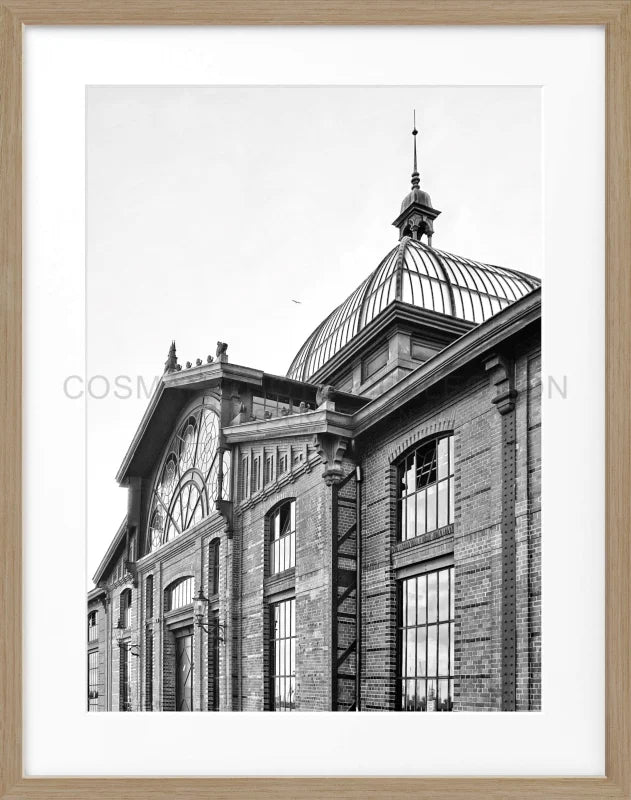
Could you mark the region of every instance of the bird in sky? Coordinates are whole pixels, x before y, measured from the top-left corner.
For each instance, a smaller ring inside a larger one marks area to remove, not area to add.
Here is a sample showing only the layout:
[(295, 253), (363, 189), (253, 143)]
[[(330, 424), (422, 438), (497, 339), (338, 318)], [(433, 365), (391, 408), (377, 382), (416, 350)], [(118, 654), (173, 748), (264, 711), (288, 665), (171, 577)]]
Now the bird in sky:
[(296, 304), (302, 304), (302, 301), (297, 301), (299, 300), (292, 299), (291, 301)]

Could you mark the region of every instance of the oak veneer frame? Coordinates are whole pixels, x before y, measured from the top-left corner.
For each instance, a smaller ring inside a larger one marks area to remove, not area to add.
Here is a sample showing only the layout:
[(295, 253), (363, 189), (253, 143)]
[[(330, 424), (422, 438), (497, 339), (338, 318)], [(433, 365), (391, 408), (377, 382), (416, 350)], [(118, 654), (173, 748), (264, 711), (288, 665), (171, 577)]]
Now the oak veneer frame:
[[(631, 56), (631, 0), (340, 0), (28, 0), (0, 0), (0, 442), (0, 798), (52, 798), (96, 800), (170, 798), (191, 800), (251, 797), (266, 798), (431, 798), (435, 800), (545, 798), (571, 800), (631, 797), (631, 625), (629, 533), (631, 526), (631, 418), (627, 401), (631, 382)], [(606, 30), (606, 143), (607, 149), (606, 332), (606, 778), (301, 778), (23, 778), (22, 765), (21, 641), (22, 635), (21, 582), (21, 415), (22, 257), (21, 68), (24, 25), (80, 25), (103, 24), (262, 24), (304, 25), (309, 24), (488, 24), (603, 25)]]

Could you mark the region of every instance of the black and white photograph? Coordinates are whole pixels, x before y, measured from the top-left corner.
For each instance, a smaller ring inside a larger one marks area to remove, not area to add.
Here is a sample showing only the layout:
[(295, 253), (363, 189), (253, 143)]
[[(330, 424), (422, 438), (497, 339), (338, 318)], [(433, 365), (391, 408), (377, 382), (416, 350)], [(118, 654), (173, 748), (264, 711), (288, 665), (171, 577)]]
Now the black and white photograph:
[(538, 712), (542, 711), (541, 310), (543, 255), (541, 92), (535, 87), (92, 86), (86, 88), (86, 373), (65, 378), (65, 396), (87, 407), (86, 691), (88, 712), (392, 712)]

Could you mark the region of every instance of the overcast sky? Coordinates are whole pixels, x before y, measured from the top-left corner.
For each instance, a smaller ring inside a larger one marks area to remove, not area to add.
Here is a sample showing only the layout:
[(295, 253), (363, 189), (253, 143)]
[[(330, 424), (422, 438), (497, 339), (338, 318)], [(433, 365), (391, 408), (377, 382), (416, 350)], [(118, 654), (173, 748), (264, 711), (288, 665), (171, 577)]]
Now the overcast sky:
[[(130, 376), (135, 387), (139, 375), (147, 386), (161, 373), (171, 339), (176, 340), (180, 364), (214, 354), (217, 340), (227, 341), (230, 361), (284, 375), (298, 349), (317, 324), (369, 274), (396, 243), (398, 232), (391, 224), (409, 187), (412, 163), (411, 110), (417, 108), (420, 183), (441, 213), (435, 224), (434, 246), (475, 259), (542, 276), (542, 247), (540, 91), (533, 88), (203, 88), (91, 87), (87, 94), (87, 278), (88, 376)], [(132, 398), (88, 398), (88, 584), (126, 511), (126, 493), (113, 479), (147, 404), (147, 396), (134, 390)], [(93, 381), (94, 393), (105, 394), (105, 381)]]

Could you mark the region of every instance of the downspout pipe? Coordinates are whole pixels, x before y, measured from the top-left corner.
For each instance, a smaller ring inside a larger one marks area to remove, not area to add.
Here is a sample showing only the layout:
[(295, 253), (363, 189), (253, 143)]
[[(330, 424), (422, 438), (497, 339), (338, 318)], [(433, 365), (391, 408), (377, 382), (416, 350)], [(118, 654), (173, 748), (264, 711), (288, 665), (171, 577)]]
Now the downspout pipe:
[(360, 465), (356, 465), (356, 677), (356, 702), (355, 707), (357, 712), (361, 711), (361, 681), (362, 659), (362, 529), (361, 506), (361, 494), (362, 470)]

